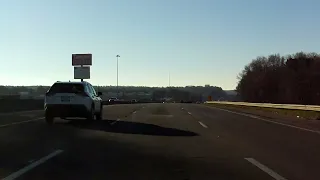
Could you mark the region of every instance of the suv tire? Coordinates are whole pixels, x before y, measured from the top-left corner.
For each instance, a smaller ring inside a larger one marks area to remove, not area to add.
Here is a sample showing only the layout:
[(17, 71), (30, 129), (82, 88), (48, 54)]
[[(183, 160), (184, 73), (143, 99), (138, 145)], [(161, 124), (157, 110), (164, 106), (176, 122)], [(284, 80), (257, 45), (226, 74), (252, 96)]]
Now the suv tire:
[(96, 114), (96, 119), (98, 120), (102, 120), (103, 114), (103, 106), (101, 103), (100, 108), (100, 112)]
[(47, 115), (45, 116), (45, 120), (47, 124), (52, 125), (54, 120), (54, 117)]
[(89, 110), (87, 117), (87, 120), (91, 121), (94, 120), (95, 117), (94, 108), (92, 105), (90, 112)]

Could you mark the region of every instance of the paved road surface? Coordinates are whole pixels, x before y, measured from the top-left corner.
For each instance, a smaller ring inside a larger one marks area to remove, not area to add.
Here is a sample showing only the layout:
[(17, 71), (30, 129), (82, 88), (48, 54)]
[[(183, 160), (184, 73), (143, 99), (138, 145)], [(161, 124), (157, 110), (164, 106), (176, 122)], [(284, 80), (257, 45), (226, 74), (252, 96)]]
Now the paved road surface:
[(21, 180), (66, 179), (91, 179), (118, 180), (122, 179), (161, 180), (210, 180), (225, 179), (248, 180), (252, 179), (259, 180), (285, 179), (292, 180), (307, 180), (320, 179), (319, 171), (320, 167), (320, 134), (288, 127), (195, 104), (138, 104), (134, 105), (121, 105), (105, 106), (104, 111), (104, 120), (89, 123), (84, 120), (72, 120), (68, 121), (57, 119), (53, 126), (49, 126), (41, 119), (43, 115), (40, 111), (12, 114), (0, 115), (0, 178)]

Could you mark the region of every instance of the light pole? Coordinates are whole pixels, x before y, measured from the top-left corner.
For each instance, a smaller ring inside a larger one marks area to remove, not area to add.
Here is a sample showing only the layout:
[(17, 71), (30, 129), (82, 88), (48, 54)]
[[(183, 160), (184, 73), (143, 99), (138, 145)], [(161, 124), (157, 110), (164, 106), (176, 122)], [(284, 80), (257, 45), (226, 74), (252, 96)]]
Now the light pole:
[(169, 83), (169, 88), (171, 84), (171, 80), (170, 71), (169, 73), (168, 81)]
[(117, 59), (117, 99), (119, 96), (118, 83), (118, 59), (120, 56), (121, 55), (116, 55)]

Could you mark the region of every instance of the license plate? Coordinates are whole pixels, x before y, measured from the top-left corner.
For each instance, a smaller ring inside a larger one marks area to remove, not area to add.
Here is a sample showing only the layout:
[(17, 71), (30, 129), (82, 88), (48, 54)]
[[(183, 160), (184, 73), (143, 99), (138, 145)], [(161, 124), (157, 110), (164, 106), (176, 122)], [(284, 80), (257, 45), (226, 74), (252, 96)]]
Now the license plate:
[(70, 102), (70, 97), (68, 96), (62, 96), (61, 98), (61, 102)]

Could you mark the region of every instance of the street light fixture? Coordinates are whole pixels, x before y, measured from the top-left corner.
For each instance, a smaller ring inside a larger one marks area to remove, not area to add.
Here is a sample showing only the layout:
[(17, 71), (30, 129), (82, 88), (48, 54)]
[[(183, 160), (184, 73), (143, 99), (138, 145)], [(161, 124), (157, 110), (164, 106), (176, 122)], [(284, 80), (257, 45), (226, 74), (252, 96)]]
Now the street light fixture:
[(120, 56), (121, 55), (116, 55), (117, 59), (117, 98), (119, 98), (119, 94), (118, 81), (118, 59)]

